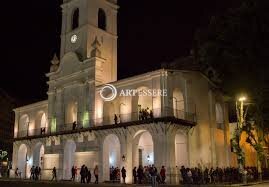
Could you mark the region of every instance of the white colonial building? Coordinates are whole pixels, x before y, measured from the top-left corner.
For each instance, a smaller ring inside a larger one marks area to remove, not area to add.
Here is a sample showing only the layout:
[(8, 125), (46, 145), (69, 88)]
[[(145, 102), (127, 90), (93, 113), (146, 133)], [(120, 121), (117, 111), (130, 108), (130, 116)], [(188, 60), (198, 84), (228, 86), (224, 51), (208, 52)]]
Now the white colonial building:
[[(17, 167), (22, 173), (22, 177), (30, 177), (30, 169), (33, 165), (42, 167), (42, 179), (50, 179), (53, 166), (57, 168), (58, 179), (70, 179), (72, 166), (80, 167), (84, 164), (93, 170), (94, 166), (99, 165), (99, 175), (100, 181), (109, 181), (109, 168), (126, 166), (127, 172), (127, 182), (132, 182), (132, 170), (134, 166), (154, 164), (158, 169), (163, 165), (167, 167), (168, 176), (175, 176), (182, 165), (206, 167), (230, 165), (230, 158), (228, 119), (227, 108), (222, 94), (208, 77), (212, 78), (213, 72), (207, 69), (203, 72), (188, 65), (184, 59), (175, 63), (180, 66), (173, 66), (117, 81), (117, 9), (118, 11), (117, 0), (64, 0), (62, 7), (62, 27), (60, 60), (55, 56), (52, 62), (51, 70), (47, 75), (49, 81), (48, 100), (21, 107), (14, 110), (16, 115), (14, 131), (13, 162), (12, 174)], [(101, 98), (100, 91), (108, 83), (114, 85), (118, 91), (132, 89), (141, 91), (146, 90), (166, 90), (168, 95), (143, 96), (117, 96), (113, 101), (105, 101)], [(145, 109), (152, 112), (150, 116), (142, 117), (140, 111)], [(72, 125), (76, 120), (77, 126)], [(179, 181), (174, 179), (170, 181)]]

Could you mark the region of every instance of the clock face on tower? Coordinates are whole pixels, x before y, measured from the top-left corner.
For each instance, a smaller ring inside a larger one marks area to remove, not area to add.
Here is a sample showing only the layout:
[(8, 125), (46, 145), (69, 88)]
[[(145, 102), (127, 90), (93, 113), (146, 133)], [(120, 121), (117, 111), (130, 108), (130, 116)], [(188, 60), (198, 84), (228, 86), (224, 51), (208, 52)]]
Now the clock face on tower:
[(76, 43), (78, 38), (77, 35), (75, 35), (75, 34), (71, 36), (71, 43)]

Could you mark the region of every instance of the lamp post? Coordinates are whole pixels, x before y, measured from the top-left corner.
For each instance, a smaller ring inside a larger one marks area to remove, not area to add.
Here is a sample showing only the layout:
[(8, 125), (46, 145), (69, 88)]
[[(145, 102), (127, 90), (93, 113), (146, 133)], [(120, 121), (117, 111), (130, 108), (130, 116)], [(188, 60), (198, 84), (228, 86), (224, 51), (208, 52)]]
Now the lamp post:
[[(244, 171), (244, 167), (243, 165), (244, 159), (243, 152), (240, 146), (240, 142), (242, 129), (244, 125), (245, 121), (245, 117), (246, 115), (244, 113), (244, 101), (246, 101), (246, 97), (242, 96), (244, 97), (240, 97), (236, 102), (236, 106), (237, 120), (237, 131), (236, 136), (238, 149), (240, 152), (238, 155), (237, 153), (238, 159), (239, 170), (243, 177), (243, 183), (247, 183), (246, 176)], [(238, 102), (239, 100), (240, 104), (238, 104)]]

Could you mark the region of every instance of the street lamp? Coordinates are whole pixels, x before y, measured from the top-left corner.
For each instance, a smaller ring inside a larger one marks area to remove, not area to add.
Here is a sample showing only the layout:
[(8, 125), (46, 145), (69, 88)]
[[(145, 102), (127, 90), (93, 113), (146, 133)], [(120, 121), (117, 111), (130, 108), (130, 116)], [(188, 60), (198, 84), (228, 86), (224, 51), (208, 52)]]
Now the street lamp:
[(236, 105), (237, 117), (239, 125), (239, 128), (242, 128), (243, 127), (244, 119), (244, 101), (246, 101), (246, 97), (244, 96), (241, 97), (237, 100), (240, 102), (239, 111), (238, 108), (238, 104), (236, 100)]
[(123, 153), (122, 160), (123, 161), (127, 160), (126, 159), (125, 155)]
[(248, 100), (247, 99), (245, 96), (241, 96), (238, 100), (240, 103), (239, 107), (238, 104), (237, 100), (236, 102), (236, 106), (237, 120), (237, 131), (236, 136), (238, 147), (240, 152), (241, 153), (236, 156), (238, 156), (238, 160), (239, 168), (240, 171), (243, 175), (243, 183), (246, 183), (246, 178), (245, 173), (243, 169), (243, 152), (240, 146), (240, 142), (242, 129), (243, 125), (244, 125), (245, 119), (246, 114), (244, 114), (244, 101)]

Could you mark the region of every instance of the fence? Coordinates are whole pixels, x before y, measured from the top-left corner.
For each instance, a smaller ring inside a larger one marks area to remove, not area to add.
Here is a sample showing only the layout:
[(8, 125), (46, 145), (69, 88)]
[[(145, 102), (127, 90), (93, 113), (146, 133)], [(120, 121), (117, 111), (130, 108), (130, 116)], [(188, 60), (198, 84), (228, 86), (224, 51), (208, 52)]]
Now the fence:
[[(108, 125), (121, 124), (132, 122), (137, 122), (146, 123), (148, 119), (159, 119), (167, 117), (170, 117), (176, 119), (184, 120), (184, 121), (193, 123), (196, 122), (196, 116), (194, 113), (190, 113), (185, 111), (179, 110), (173, 109), (175, 108), (163, 107), (165, 108), (154, 109), (150, 111), (150, 110), (139, 111), (135, 112), (118, 114), (112, 114), (108, 116), (105, 116), (101, 118), (92, 119), (92, 120), (83, 121), (82, 124), (78, 123), (78, 124), (71, 123), (67, 124), (63, 124), (57, 125), (56, 133), (57, 132), (63, 132), (76, 130), (93, 127), (96, 126)], [(35, 129), (31, 129), (23, 131), (19, 131), (17, 134), (17, 138), (26, 137), (36, 136), (49, 134), (51, 133), (49, 129), (45, 127), (43, 128)]]

